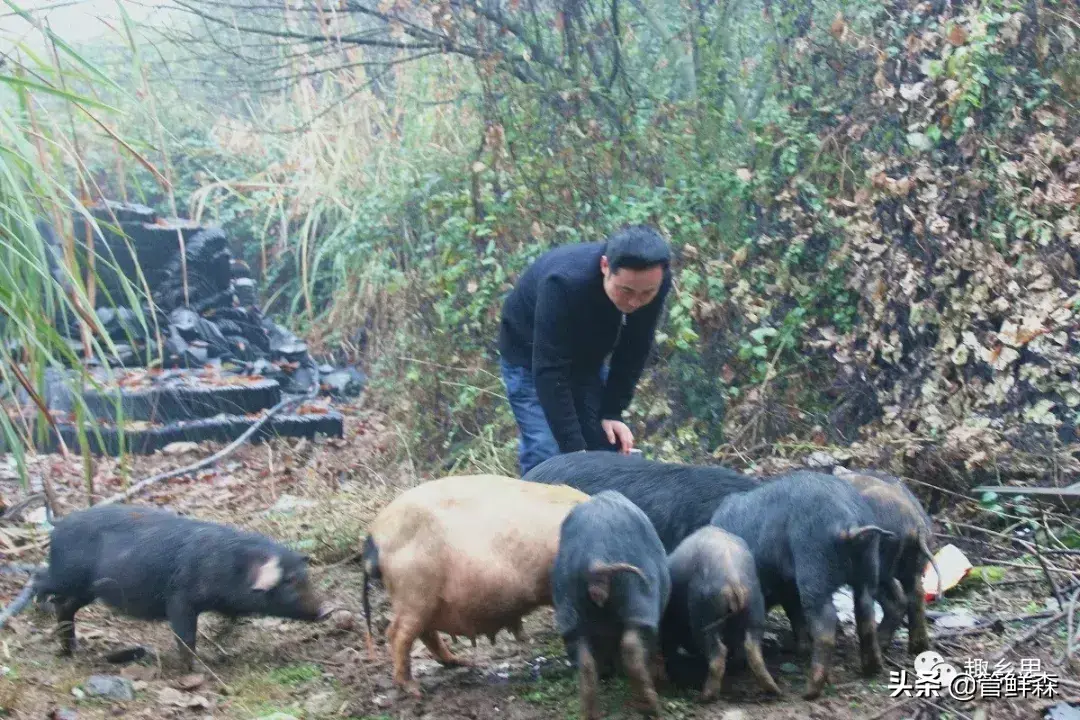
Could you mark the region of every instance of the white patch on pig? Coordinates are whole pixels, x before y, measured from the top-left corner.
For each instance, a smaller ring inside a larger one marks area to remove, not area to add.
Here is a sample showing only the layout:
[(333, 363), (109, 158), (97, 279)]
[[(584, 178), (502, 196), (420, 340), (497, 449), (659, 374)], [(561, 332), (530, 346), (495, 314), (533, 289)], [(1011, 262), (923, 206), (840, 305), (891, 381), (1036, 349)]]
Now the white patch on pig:
[(282, 570), (280, 565), (278, 556), (275, 555), (259, 566), (252, 588), (252, 589), (262, 591), (267, 591), (276, 586), (280, 581), (282, 577)]

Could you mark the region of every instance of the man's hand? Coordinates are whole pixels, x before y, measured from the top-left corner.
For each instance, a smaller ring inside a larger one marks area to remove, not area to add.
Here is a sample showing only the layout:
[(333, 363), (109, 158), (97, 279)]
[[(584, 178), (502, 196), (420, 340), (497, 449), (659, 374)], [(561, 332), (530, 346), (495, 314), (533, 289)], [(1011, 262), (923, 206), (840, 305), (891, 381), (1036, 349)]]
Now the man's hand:
[(616, 420), (605, 419), (600, 422), (609, 443), (614, 444), (618, 443), (620, 454), (628, 454), (633, 447), (633, 436), (630, 430), (626, 424), (620, 421)]

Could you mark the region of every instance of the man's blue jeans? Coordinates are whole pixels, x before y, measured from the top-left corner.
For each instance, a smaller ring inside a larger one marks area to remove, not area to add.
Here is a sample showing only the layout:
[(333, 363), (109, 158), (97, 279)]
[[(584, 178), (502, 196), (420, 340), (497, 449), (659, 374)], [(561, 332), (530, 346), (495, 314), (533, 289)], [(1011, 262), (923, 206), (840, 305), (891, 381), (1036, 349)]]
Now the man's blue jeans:
[[(538, 398), (531, 369), (513, 365), (500, 358), (500, 368), (508, 399), (519, 429), (519, 462), (521, 475), (524, 476), (529, 470), (545, 460), (559, 454), (559, 447), (551, 431)], [(605, 363), (600, 370), (601, 381), (606, 384), (609, 367)]]

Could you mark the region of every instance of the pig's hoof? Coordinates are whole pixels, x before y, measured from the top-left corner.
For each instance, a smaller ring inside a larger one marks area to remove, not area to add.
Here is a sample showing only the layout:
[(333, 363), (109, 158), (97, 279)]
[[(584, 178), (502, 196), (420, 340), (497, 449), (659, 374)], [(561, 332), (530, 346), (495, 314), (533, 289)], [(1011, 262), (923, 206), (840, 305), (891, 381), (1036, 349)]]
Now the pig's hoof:
[(881, 657), (876, 654), (869, 654), (868, 656), (864, 657), (861, 666), (862, 675), (865, 677), (873, 677), (879, 674), (882, 669), (882, 664)]
[(630, 708), (648, 717), (660, 717), (659, 699), (655, 696), (651, 698), (636, 698), (631, 700), (629, 704)]
[(415, 680), (410, 680), (400, 685), (401, 692), (415, 699), (418, 699), (422, 697), (422, 693), (419, 682)]

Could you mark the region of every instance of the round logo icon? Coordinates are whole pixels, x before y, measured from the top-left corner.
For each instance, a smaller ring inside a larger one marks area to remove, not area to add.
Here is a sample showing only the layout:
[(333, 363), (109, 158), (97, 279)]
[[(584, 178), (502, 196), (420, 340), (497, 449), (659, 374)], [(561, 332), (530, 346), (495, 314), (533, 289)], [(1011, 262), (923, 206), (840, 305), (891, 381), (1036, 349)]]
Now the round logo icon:
[(919, 679), (929, 685), (934, 685), (942, 689), (949, 689), (958, 674), (958, 670), (953, 666), (945, 661), (943, 657), (935, 651), (930, 650), (919, 653), (914, 662), (914, 669)]

